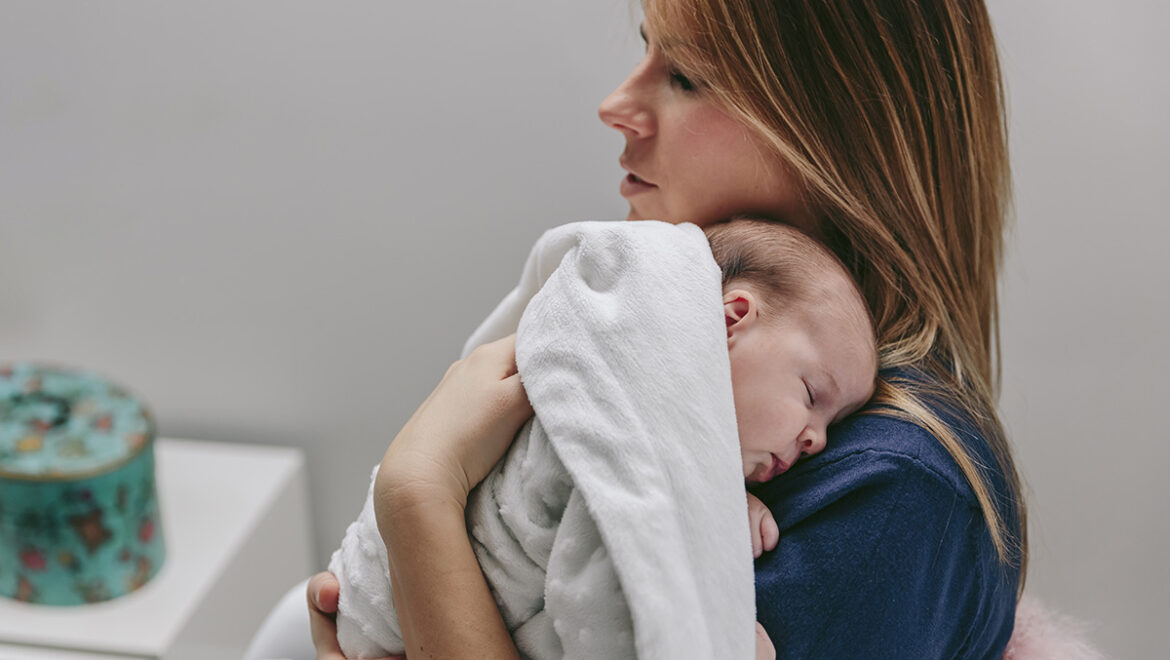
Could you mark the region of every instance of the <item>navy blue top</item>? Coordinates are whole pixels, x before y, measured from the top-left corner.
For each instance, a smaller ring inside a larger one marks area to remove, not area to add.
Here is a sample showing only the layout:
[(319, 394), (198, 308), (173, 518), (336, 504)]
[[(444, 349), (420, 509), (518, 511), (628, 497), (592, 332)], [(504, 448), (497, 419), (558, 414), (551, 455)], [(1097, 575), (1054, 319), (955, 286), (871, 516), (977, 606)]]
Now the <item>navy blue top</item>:
[[(779, 658), (999, 658), (1012, 632), (1019, 571), (1000, 564), (979, 506), (964, 476), (939, 442), (918, 426), (879, 415), (856, 415), (831, 430), (827, 447), (820, 454), (797, 463), (787, 474), (752, 490), (769, 506), (780, 528), (779, 545), (756, 560), (757, 615), (775, 644)], [(983, 439), (968, 425), (956, 422), (984, 465), (996, 465)], [(1007, 502), (1002, 474), (995, 470), (991, 479), (1001, 503)], [(1014, 510), (1005, 504), (1000, 511), (1014, 531), (1018, 526)]]

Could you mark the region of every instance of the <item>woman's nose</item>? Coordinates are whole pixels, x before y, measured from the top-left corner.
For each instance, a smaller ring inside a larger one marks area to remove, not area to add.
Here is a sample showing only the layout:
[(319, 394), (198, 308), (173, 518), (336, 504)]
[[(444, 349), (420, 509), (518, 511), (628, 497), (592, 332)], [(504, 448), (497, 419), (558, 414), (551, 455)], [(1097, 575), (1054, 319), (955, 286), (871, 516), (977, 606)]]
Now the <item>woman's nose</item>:
[(653, 135), (655, 128), (654, 116), (650, 106), (645, 99), (642, 80), (643, 66), (639, 65), (630, 76), (607, 97), (601, 103), (598, 110), (599, 117), (604, 124), (622, 133), (627, 139), (644, 138)]

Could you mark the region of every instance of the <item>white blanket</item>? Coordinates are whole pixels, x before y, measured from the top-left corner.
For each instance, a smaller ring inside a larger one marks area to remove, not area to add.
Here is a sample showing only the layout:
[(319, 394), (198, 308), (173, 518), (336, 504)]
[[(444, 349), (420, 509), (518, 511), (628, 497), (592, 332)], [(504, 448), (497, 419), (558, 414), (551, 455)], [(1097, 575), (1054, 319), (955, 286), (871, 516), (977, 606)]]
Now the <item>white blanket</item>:
[[(520, 282), (472, 336), (463, 352), (516, 331), (517, 368), (536, 413), (503, 459), (469, 499), (468, 523), (478, 560), (522, 654), (536, 658), (746, 658), (754, 656), (754, 600), (752, 558), (721, 301), (720, 275), (700, 228), (651, 222), (590, 222), (561, 226), (546, 233), (532, 249)], [(337, 631), (346, 655), (371, 657), (402, 649), (390, 594), (386, 558), (369, 501), (329, 565), (343, 585)]]

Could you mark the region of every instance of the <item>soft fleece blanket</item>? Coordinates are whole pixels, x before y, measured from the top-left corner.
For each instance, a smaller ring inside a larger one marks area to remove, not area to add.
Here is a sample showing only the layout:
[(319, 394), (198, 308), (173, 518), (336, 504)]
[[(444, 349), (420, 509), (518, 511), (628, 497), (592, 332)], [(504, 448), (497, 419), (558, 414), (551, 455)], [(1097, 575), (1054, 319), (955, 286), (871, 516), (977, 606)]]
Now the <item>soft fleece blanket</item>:
[[(548, 231), (531, 251), (519, 284), (472, 335), (463, 352), (516, 331), (517, 368), (536, 413), (501, 462), (469, 498), (468, 526), (479, 562), (522, 655), (534, 658), (754, 658), (754, 601), (752, 560), (721, 301), (720, 273), (699, 227), (649, 222), (581, 222)], [(374, 657), (403, 649), (390, 593), (386, 558), (369, 499), (329, 566), (342, 583), (337, 632), (348, 656)]]

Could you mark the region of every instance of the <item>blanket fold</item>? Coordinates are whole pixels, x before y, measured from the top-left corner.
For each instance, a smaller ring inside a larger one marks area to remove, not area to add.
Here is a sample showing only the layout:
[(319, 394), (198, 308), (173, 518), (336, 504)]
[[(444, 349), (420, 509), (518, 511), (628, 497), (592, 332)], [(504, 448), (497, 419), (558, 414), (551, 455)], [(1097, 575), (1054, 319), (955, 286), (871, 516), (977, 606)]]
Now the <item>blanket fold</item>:
[[(519, 284), (472, 335), (464, 351), (517, 331), (517, 366), (535, 412), (506, 455), (468, 499), (468, 526), (474, 549), (506, 622), (526, 657), (754, 658), (754, 592), (751, 549), (721, 301), (720, 273), (699, 227), (651, 222), (579, 222), (548, 231), (532, 249)], [(386, 565), (369, 508), (351, 528), (332, 564), (345, 564), (359, 549)], [(370, 637), (361, 624), (342, 621), (372, 603), (392, 603), (385, 593), (371, 594), (365, 585), (349, 587), (343, 578), (339, 638), (349, 654), (342, 630)]]

